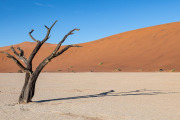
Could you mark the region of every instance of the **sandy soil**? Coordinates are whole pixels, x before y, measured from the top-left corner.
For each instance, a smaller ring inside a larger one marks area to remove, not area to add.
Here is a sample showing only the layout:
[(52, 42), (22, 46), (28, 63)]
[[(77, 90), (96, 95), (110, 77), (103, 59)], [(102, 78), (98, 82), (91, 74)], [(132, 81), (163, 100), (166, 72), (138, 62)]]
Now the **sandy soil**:
[(0, 73), (0, 120), (71, 120), (180, 120), (180, 73), (42, 73), (39, 77), (37, 82), (36, 93), (33, 100), (34, 102), (27, 104), (17, 104), (18, 97), (23, 84), (24, 78), (24, 74), (10, 73)]

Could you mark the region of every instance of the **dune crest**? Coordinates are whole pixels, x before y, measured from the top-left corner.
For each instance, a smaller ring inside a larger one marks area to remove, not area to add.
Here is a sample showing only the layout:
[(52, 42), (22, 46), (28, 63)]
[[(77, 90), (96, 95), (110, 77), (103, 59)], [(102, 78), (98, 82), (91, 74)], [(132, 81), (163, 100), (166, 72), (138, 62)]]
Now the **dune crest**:
[[(180, 42), (180, 22), (171, 23), (160, 25), (139, 29), (118, 34), (114, 35), (94, 41), (80, 44), (78, 44), (84, 47), (78, 48), (72, 48), (61, 56), (56, 58), (52, 61), (45, 67), (43, 71), (52, 72), (94, 72), (107, 72), (120, 71), (125, 72), (152, 71), (152, 72), (161, 70), (168, 71), (174, 70), (175, 71), (180, 71), (180, 46), (179, 48)], [(55, 44), (46, 43), (40, 50), (36, 56), (33, 62), (35, 70), (37, 65), (53, 51), (56, 46)], [(17, 72), (19, 69), (14, 62), (7, 58), (4, 54), (0, 54), (0, 72)], [(21, 47), (24, 51), (27, 58), (37, 43), (29, 42), (24, 42), (20, 44), (14, 45), (14, 47)], [(0, 51), (5, 51), (11, 53), (10, 46), (2, 47), (1, 46)]]

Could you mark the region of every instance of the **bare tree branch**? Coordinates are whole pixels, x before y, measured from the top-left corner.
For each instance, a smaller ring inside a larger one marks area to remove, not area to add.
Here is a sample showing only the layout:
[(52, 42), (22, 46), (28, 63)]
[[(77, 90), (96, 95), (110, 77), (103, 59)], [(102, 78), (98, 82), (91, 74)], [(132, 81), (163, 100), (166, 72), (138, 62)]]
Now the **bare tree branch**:
[[(57, 19), (49, 29), (45, 24), (46, 30), (47, 28), (47, 33), (45, 37), (41, 42), (42, 44), (48, 40), (49, 39), (49, 35), (52, 28), (56, 23), (57, 21)], [(29, 33), (29, 35), (34, 41), (38, 43), (39, 42), (41, 41), (37, 40), (31, 35), (34, 30), (32, 29)]]
[(39, 42), (39, 40), (37, 40), (31, 35), (34, 30), (33, 29), (29, 32), (29, 36), (32, 37), (30, 38), (36, 42)]
[(33, 75), (35, 75), (35, 76), (39, 74), (44, 67), (54, 58), (60, 55), (70, 48), (71, 47), (81, 47), (83, 46), (73, 45), (69, 45), (67, 46), (56, 54), (52, 54), (50, 55), (41, 62), (34, 72)]
[(83, 46), (73, 45), (69, 45), (67, 46), (60, 51), (55, 54), (54, 56), (56, 57), (60, 55), (70, 48), (71, 47), (81, 47)]
[[(32, 52), (29, 57), (28, 62), (29, 66), (28, 64), (29, 67), (32, 63), (32, 61), (35, 56), (41, 47), (44, 43), (45, 42), (50, 38), (50, 35), (49, 35), (52, 28), (56, 23), (57, 21), (57, 19), (49, 29), (45, 24), (46, 30), (47, 28), (47, 33), (45, 37), (42, 41), (38, 41), (38, 43)], [(33, 29), (32, 33), (34, 31)]]
[(19, 54), (17, 53), (13, 46), (11, 46), (11, 49), (17, 57), (27, 65), (27, 59), (24, 55), (24, 51), (19, 47), (17, 49), (21, 52)]
[(50, 28), (51, 30), (52, 28), (55, 24), (56, 24), (57, 20), (56, 20)]
[[(70, 34), (71, 36), (75, 30), (77, 31), (81, 30), (76, 28), (72, 30), (67, 34), (63, 37), (63, 38), (57, 45), (57, 46), (53, 52), (46, 58), (42, 61), (36, 69), (33, 74), (39, 74), (40, 71), (54, 58), (62, 54), (63, 53), (71, 47), (80, 47), (82, 46), (74, 45), (69, 45), (65, 47), (65, 48), (58, 52), (58, 51), (60, 48), (62, 44)], [(46, 26), (44, 26), (48, 29), (46, 30), (49, 30), (54, 26), (57, 21), (55, 21), (53, 25), (49, 28)], [(48, 32), (47, 34), (49, 34)]]
[(49, 39), (49, 35), (52, 28), (56, 23), (57, 21), (57, 19), (49, 29), (45, 24), (46, 30), (47, 28), (47, 33), (45, 37), (41, 42), (42, 44), (48, 40)]
[(60, 48), (62, 44), (70, 34), (71, 36), (75, 30), (77, 31), (81, 30), (76, 28), (72, 30), (67, 34), (65, 35), (61, 41), (60, 41), (55, 49), (52, 54), (53, 54), (53, 55), (57, 53), (57, 52)]
[(46, 25), (44, 26), (48, 29), (47, 30), (49, 29)]
[(32, 73), (32, 71), (30, 71), (23, 66), (15, 57), (6, 52), (2, 51), (0, 53), (3, 53), (7, 55), (7, 57), (13, 60), (24, 72)]
[(29, 57), (28, 61), (28, 65), (29, 67), (31, 63), (32, 65), (32, 61), (35, 56), (41, 47), (42, 46), (41, 42), (38, 42), (36, 46), (33, 50)]
[(19, 53), (20, 56), (24, 56), (24, 51), (19, 47), (16, 49), (20, 51), (20, 55)]

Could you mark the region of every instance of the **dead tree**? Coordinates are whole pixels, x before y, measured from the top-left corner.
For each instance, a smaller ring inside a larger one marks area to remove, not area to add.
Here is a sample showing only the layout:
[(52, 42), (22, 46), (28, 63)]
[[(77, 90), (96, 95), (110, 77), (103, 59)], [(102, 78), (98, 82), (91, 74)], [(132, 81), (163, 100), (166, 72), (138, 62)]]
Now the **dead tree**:
[[(70, 34), (71, 36), (75, 30), (78, 31), (79, 31), (79, 29), (75, 29), (71, 30), (68, 34), (66, 34), (63, 38), (57, 45), (53, 52), (39, 64), (35, 70), (33, 72), (32, 66), (32, 62), (35, 56), (40, 49), (43, 44), (49, 39), (51, 30), (56, 23), (57, 22), (56, 20), (50, 28), (45, 25), (45, 27), (47, 30), (46, 36), (45, 36), (43, 40), (37, 40), (32, 36), (33, 28), (29, 33), (29, 35), (32, 39), (34, 41), (38, 44), (36, 46), (30, 55), (28, 59), (24, 56), (24, 52), (21, 48), (17, 48), (17, 49), (19, 52), (16, 51), (12, 45), (11, 49), (16, 56), (17, 57), (15, 57), (10, 54), (6, 52), (0, 52), (6, 54), (8, 58), (12, 59), (21, 69), (22, 71), (26, 73), (25, 76), (25, 82), (20, 95), (19, 98), (19, 103), (26, 103), (31, 102), (32, 99), (34, 95), (35, 91), (35, 85), (38, 77), (43, 68), (54, 58), (55, 58), (62, 54), (67, 50), (72, 47), (81, 47), (77, 45), (69, 45), (60, 50), (59, 50), (62, 44)], [(26, 65), (24, 65), (18, 60), (20, 60)]]

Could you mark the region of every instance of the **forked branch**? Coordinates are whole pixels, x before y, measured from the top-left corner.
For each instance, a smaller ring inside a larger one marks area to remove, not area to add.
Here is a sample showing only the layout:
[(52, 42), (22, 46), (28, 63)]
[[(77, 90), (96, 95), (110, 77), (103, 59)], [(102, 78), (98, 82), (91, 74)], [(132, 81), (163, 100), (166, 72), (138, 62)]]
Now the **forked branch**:
[(61, 41), (60, 41), (55, 49), (52, 54), (55, 55), (60, 48), (62, 44), (66, 39), (68, 36), (74, 34), (73, 32), (76, 30), (77, 31), (81, 30), (76, 28), (72, 30), (67, 34), (65, 35)]
[(67, 50), (72, 47), (81, 47), (83, 46), (75, 45), (69, 45), (67, 46), (58, 52), (54, 55), (56, 57), (62, 54)]
[(29, 57), (28, 62), (29, 65), (32, 64), (32, 61), (34, 57), (37, 53), (45, 41), (46, 42), (49, 38), (50, 36), (49, 35), (51, 30), (56, 23), (57, 21), (57, 19), (49, 29), (45, 24), (46, 30), (47, 28), (47, 33), (45, 37), (42, 41), (39, 41), (35, 39), (31, 36), (31, 34), (34, 30), (33, 29), (30, 33), (30, 36), (33, 40), (37, 42), (37, 44), (33, 51), (32, 52)]
[(49, 35), (51, 30), (56, 23), (57, 21), (57, 19), (49, 29), (45, 24), (46, 30), (47, 28), (47, 33), (45, 37), (41, 42), (42, 44), (48, 40), (50, 36)]
[(38, 40), (37, 40), (31, 35), (34, 30), (32, 29), (29, 33), (29, 37), (30, 35), (31, 39), (38, 43), (40, 41)]
[(30, 71), (23, 66), (15, 57), (6, 52), (2, 51), (0, 53), (2, 53), (6, 54), (8, 58), (12, 59), (20, 68), (21, 69), (25, 72), (32, 73), (32, 71)]
[(27, 59), (24, 55), (24, 51), (19, 47), (16, 49), (20, 51), (20, 53), (17, 53), (13, 46), (11, 46), (11, 49), (17, 57), (27, 65)]
[(46, 27), (47, 31), (45, 38), (41, 41), (37, 40), (32, 36), (32, 32), (34, 32), (34, 29), (32, 29), (29, 33), (29, 37), (30, 35), (31, 39), (38, 43), (39, 42), (43, 43), (42, 44), (48, 40), (50, 36), (49, 35), (52, 28), (56, 23), (57, 21), (57, 19), (49, 29), (45, 24), (45, 29)]
[(63, 38), (57, 45), (54, 51), (46, 58), (42, 61), (36, 69), (33, 74), (39, 74), (40, 71), (54, 58), (62, 54), (67, 50), (72, 47), (82, 47), (78, 45), (69, 45), (64, 48), (58, 52), (58, 51), (60, 48), (62, 44), (70, 34), (71, 36), (75, 30), (79, 31), (79, 29), (74, 29), (72, 30), (67, 34), (63, 37)]

